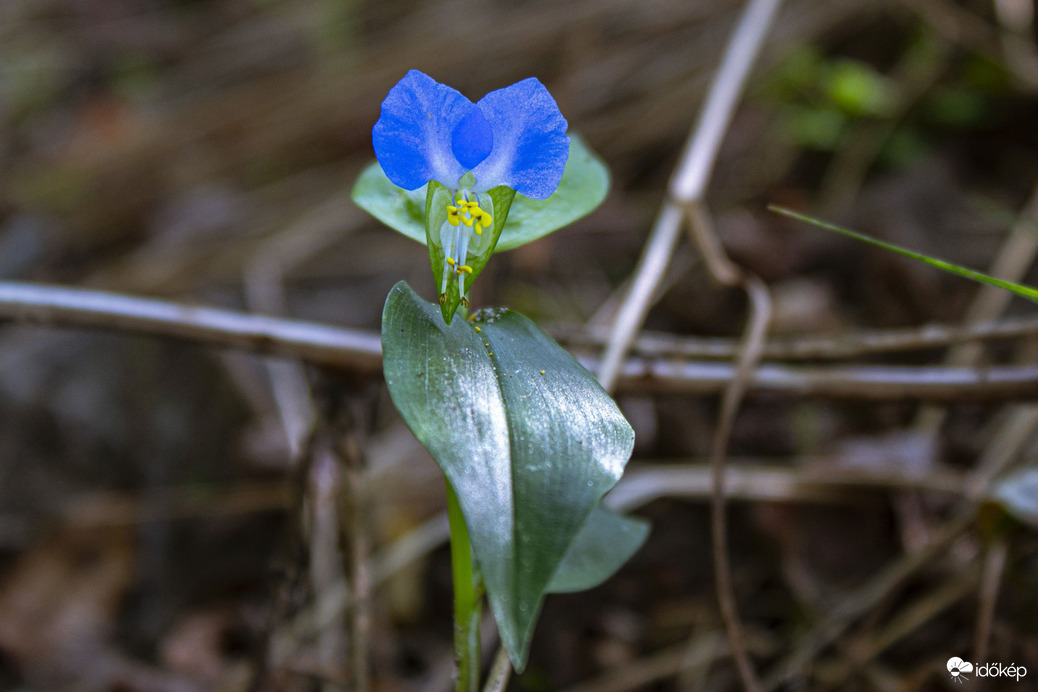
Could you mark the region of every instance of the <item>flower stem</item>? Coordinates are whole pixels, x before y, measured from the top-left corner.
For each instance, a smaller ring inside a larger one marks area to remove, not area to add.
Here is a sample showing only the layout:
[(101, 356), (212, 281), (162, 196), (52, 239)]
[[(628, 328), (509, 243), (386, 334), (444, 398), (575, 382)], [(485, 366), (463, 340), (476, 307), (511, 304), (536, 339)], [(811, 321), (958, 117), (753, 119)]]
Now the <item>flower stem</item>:
[(448, 479), (446, 483), (454, 593), (454, 642), (456, 663), (458, 667), (456, 692), (478, 692), (481, 663), (480, 642), (480, 632), (482, 601), (484, 590), (482, 578), (473, 560), (468, 531), (454, 490)]

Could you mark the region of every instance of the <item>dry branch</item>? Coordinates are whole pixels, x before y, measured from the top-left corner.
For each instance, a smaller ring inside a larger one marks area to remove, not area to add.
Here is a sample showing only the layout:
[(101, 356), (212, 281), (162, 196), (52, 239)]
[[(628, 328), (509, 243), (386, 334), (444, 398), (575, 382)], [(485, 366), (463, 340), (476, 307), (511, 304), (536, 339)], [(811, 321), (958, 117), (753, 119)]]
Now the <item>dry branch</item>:
[[(0, 281), (0, 319), (54, 326), (69, 326), (124, 331), (188, 340), (275, 355), (297, 357), (319, 366), (371, 373), (381, 369), (380, 337), (377, 333), (302, 321), (75, 288)], [(908, 400), (954, 401), (965, 400), (1038, 400), (1038, 365), (983, 367), (917, 367), (867, 365), (845, 366), (791, 366), (766, 363), (756, 369), (750, 382), (750, 391), (806, 397), (837, 398), (877, 401)], [(734, 375), (734, 366), (728, 363), (646, 358), (627, 358), (619, 375), (619, 390), (688, 395), (713, 395), (721, 392)], [(581, 363), (594, 373), (599, 368), (599, 359), (580, 356)]]

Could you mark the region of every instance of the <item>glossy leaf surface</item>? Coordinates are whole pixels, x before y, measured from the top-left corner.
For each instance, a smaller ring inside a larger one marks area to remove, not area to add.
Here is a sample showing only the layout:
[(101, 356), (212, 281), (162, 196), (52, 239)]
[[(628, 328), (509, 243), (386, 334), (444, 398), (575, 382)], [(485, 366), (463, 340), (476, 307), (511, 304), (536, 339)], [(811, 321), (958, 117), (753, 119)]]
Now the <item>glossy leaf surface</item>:
[(424, 302), (402, 281), (390, 291), (383, 315), (384, 373), (393, 401), (407, 425), (438, 462), (456, 492), (504, 644), (517, 670), (523, 669), (538, 612), (560, 563), (603, 495), (617, 482), (633, 447), (634, 433), (616, 406), (590, 373), (527, 318), (505, 308), (480, 312), (470, 321), (457, 319), (447, 326), (437, 305)]
[(552, 593), (565, 593), (582, 591), (596, 587), (611, 577), (642, 546), (649, 534), (650, 526), (646, 520), (622, 516), (599, 505), (590, 515), (574, 540), (549, 584), (548, 591)]

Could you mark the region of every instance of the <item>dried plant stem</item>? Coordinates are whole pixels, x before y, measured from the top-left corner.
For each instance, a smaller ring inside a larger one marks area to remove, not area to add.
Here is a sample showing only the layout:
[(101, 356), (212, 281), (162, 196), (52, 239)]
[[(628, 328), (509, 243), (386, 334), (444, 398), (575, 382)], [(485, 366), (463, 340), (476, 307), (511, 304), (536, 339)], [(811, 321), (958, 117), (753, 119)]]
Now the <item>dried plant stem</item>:
[[(966, 475), (946, 473), (905, 474), (894, 471), (841, 472), (822, 462), (819, 466), (824, 472), (783, 468), (775, 463), (766, 464), (759, 460), (739, 457), (737, 466), (725, 471), (724, 493), (727, 500), (747, 501), (815, 503), (843, 503), (855, 498), (865, 500), (860, 491), (870, 489), (887, 491), (918, 490), (955, 496), (971, 497), (970, 479)], [(710, 463), (676, 463), (663, 465), (638, 463), (629, 469), (622, 480), (606, 498), (607, 505), (616, 509), (627, 511), (663, 497), (699, 500), (710, 498), (712, 484)], [(803, 459), (797, 459), (797, 463), (811, 464)]]
[(744, 288), (750, 300), (750, 312), (734, 376), (725, 388), (721, 404), (721, 412), (711, 448), (711, 527), (715, 584), (720, 609), (731, 654), (745, 689), (754, 692), (761, 688), (745, 648), (727, 551), (725, 471), (728, 442), (738, 409), (747, 390), (754, 370), (760, 361), (771, 316), (771, 300), (767, 289), (759, 278), (744, 273), (730, 261), (713, 229), (710, 217), (704, 203), (693, 201), (685, 206), (691, 238), (700, 251), (713, 278), (721, 284)]
[(752, 309), (746, 336), (746, 348), (739, 361), (736, 375), (723, 395), (720, 419), (715, 434), (711, 454), (711, 529), (713, 546), (714, 572), (719, 603), (732, 656), (737, 666), (744, 688), (750, 692), (761, 689), (745, 647), (728, 557), (724, 481), (728, 442), (738, 409), (747, 388), (751, 372), (759, 360), (760, 351), (770, 319), (771, 305), (767, 291), (758, 279), (747, 283), (747, 290), (751, 298)]
[[(340, 553), (338, 504), (343, 490), (342, 468), (339, 459), (333, 450), (330, 441), (322, 437), (308, 450), (310, 459), (300, 467), (306, 471), (306, 500), (302, 505), (309, 517), (302, 524), (308, 528), (309, 579), (313, 593), (317, 595), (342, 588), (346, 574), (339, 558)], [(338, 678), (343, 676), (346, 666), (345, 653), (349, 646), (344, 612), (336, 616), (318, 630), (314, 651), (320, 669)], [(332, 685), (322, 685), (323, 689), (332, 690)]]
[(750, 0), (735, 29), (707, 96), (699, 119), (689, 139), (670, 184), (670, 193), (657, 218), (636, 269), (630, 291), (620, 307), (598, 374), (599, 379), (606, 391), (612, 391), (616, 384), (627, 351), (636, 333), (643, 322), (653, 295), (662, 279), (677, 242), (682, 219), (682, 204), (702, 199), (719, 150), (739, 97), (781, 0)]
[(861, 588), (844, 598), (803, 636), (794, 650), (771, 670), (764, 680), (764, 690), (772, 690), (802, 674), (821, 651), (843, 634), (852, 623), (869, 611), (903, 584), (911, 575), (933, 562), (971, 525), (974, 519), (973, 506), (966, 506), (933, 535), (929, 542), (916, 551), (905, 555), (882, 571)]
[[(941, 348), (951, 345), (984, 340), (1007, 339), (1038, 334), (1038, 317), (1023, 317), (961, 325), (928, 324), (920, 327), (884, 330), (865, 330), (829, 336), (771, 337), (764, 346), (763, 358), (773, 360), (790, 360), (845, 359), (877, 354)], [(733, 359), (740, 349), (740, 340), (720, 337), (691, 337), (644, 331), (632, 342), (629, 353), (660, 358), (705, 359)], [(608, 340), (610, 330), (605, 327), (592, 326), (576, 327), (556, 325), (546, 328), (554, 337), (567, 345), (599, 347)]]
[(672, 202), (667, 202), (659, 213), (638, 263), (630, 290), (619, 309), (599, 368), (595, 371), (604, 389), (610, 392), (616, 388), (627, 351), (633, 338), (643, 322), (653, 295), (662, 279), (679, 237), (682, 217), (681, 207)]
[(502, 646), (498, 650), (484, 686), (483, 692), (503, 692), (506, 688), (511, 675), (512, 667), (506, 650)]
[(850, 665), (843, 666), (835, 678), (824, 680), (831, 687), (837, 689), (843, 688), (849, 676), (894, 644), (901, 640), (968, 595), (976, 587), (979, 580), (978, 570), (968, 569), (965, 574), (959, 574), (932, 590), (901, 612), (874, 636), (862, 636), (845, 647), (850, 653), (851, 658)]
[(974, 658), (978, 661), (986, 661), (988, 657), (988, 648), (1001, 579), (1005, 568), (1008, 552), (1008, 541), (1005, 537), (1001, 537), (986, 549), (980, 583), (980, 592), (974, 644)]
[(340, 445), (344, 480), (339, 518), (339, 533), (342, 547), (346, 588), (338, 591), (350, 594), (352, 607), (349, 623), (349, 668), (351, 688), (357, 692), (366, 692), (371, 689), (369, 662), (372, 622), (372, 582), (370, 564), (370, 542), (366, 520), (370, 513), (368, 506), (364, 454), (355, 423), (351, 425)]
[[(316, 365), (362, 372), (378, 372), (381, 367), (380, 337), (377, 333), (308, 322), (75, 288), (0, 281), (0, 319), (56, 326), (71, 326), (132, 332), (187, 340), (269, 354), (297, 357)], [(859, 400), (886, 401), (908, 399), (942, 401), (1038, 398), (1038, 365), (984, 367), (806, 366), (763, 364), (752, 373), (751, 390), (803, 397), (835, 397)], [(721, 392), (736, 374), (730, 363), (651, 358), (626, 358), (619, 373), (616, 388), (629, 391), (709, 395)], [(581, 363), (595, 373), (601, 361), (592, 357), (579, 357)]]
[(37, 324), (76, 326), (138, 332), (246, 349), (251, 351), (297, 357), (311, 362), (330, 366), (373, 371), (381, 367), (380, 339), (376, 333), (333, 327), (315, 323), (170, 302), (109, 292), (58, 286), (0, 281), (0, 318)]
[(725, 513), (724, 465), (731, 428), (740, 403), (749, 386), (753, 369), (759, 361), (770, 316), (770, 297), (760, 280), (744, 278), (742, 273), (729, 262), (716, 236), (707, 226), (708, 217), (701, 205), (716, 158), (739, 97), (780, 4), (780, 0), (749, 0), (729, 43), (719, 69), (712, 83), (699, 119), (670, 183), (670, 193), (637, 268), (632, 288), (620, 309), (598, 373), (603, 386), (610, 392), (616, 386), (627, 351), (647, 312), (649, 303), (674, 250), (682, 215), (687, 217), (693, 237), (715, 279), (726, 285), (744, 285), (751, 300), (751, 316), (737, 367), (724, 391), (720, 418), (715, 433), (711, 454), (712, 482), (711, 520), (717, 594), (731, 653), (744, 688), (750, 692), (756, 692), (760, 687), (744, 645), (727, 556)]

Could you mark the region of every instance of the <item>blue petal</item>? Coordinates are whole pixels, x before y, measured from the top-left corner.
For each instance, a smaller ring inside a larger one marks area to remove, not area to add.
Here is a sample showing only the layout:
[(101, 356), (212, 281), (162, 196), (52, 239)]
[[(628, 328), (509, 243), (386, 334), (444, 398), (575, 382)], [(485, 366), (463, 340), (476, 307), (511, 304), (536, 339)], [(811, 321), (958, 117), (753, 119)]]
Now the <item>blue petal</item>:
[(452, 151), (457, 160), (468, 170), (473, 169), (491, 153), (494, 144), (493, 131), (490, 123), (483, 115), (480, 109), (473, 106), (469, 112), (458, 124), (452, 134)]
[(504, 184), (531, 199), (544, 199), (551, 195), (559, 185), (569, 153), (569, 139), (566, 133), (567, 123), (547, 89), (535, 78), (529, 78), (505, 88), (488, 93), (476, 104), (493, 128), (493, 149), (489, 156), (473, 170), (479, 190), (485, 190)]
[(451, 136), (456, 127), (474, 107), (469, 100), (453, 88), (439, 83), (420, 71), (412, 70), (389, 91), (382, 104), (380, 117), (371, 132), (376, 157), (389, 180), (403, 189), (414, 190), (434, 179), (450, 188), (457, 187), (457, 180), (469, 170), (457, 161), (452, 150)]

